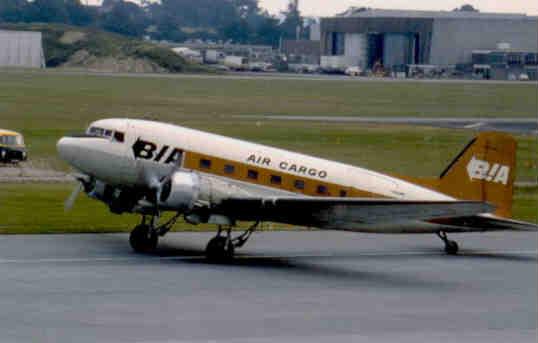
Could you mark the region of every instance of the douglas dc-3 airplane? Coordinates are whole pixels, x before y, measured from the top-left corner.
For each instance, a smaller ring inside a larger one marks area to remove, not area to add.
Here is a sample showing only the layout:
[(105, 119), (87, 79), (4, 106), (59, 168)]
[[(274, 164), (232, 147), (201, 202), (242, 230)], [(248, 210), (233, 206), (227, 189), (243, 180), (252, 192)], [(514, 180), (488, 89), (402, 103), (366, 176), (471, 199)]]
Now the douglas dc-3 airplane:
[[(324, 229), (376, 233), (435, 233), (444, 241), (446, 254), (458, 253), (458, 243), (447, 238), (447, 233), (499, 230), (538, 230), (537, 225), (510, 219), (515, 171), (516, 141), (509, 135), (498, 133), (479, 133), (437, 178), (422, 179), (407, 177), (398, 177), (340, 163), (169, 124), (150, 121), (125, 119), (104, 119), (92, 123), (84, 134), (61, 138), (57, 144), (59, 155), (79, 172), (76, 176), (80, 183), (66, 201), (66, 209), (70, 208), (81, 190), (106, 204), (113, 213), (140, 213), (143, 221), (130, 233), (130, 243), (135, 252), (148, 252), (156, 248), (159, 236), (166, 234), (181, 215), (190, 224), (209, 223), (219, 226), (217, 235), (208, 242), (206, 253), (208, 258), (221, 260), (232, 258), (235, 249), (243, 245), (260, 222), (267, 221)], [(235, 238), (231, 232), (237, 221), (248, 221), (256, 223)], [(176, 214), (166, 223), (158, 224), (162, 211), (172, 211)]]

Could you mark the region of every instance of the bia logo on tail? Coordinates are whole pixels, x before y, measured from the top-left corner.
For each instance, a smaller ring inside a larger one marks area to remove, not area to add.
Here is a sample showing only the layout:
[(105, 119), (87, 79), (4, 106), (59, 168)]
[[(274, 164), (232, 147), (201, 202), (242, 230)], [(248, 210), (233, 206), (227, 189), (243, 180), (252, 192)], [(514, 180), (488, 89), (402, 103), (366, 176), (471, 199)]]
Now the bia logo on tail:
[(489, 162), (483, 160), (477, 159), (474, 155), (467, 165), (467, 171), (469, 176), (471, 180), (484, 180), (495, 183), (500, 183), (504, 185), (508, 184), (510, 169), (508, 166), (495, 163), (491, 165)]

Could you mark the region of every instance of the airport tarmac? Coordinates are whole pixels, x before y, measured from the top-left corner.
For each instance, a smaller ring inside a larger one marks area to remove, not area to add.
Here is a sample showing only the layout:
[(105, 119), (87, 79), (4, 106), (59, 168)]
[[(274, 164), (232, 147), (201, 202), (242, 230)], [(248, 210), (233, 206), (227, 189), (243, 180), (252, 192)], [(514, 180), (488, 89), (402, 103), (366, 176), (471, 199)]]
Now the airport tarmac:
[(492, 233), (451, 235), (463, 248), (460, 256), (444, 256), (441, 241), (433, 235), (375, 235), (322, 231), (256, 233), (232, 264), (210, 264), (202, 257), (204, 244), (211, 237), (211, 233), (172, 233), (164, 238), (156, 255), (135, 255), (129, 248), (126, 234), (0, 236), (0, 341), (5, 342), (340, 342), (537, 342), (537, 251), (538, 233)]
[[(117, 77), (152, 78), (195, 79), (205, 79), (256, 80), (294, 80), (317, 81), (334, 81), (357, 82), (390, 82), (404, 83), (408, 82), (415, 83), (438, 83), (461, 84), (511, 85), (518, 86), (521, 85), (538, 85), (537, 81), (518, 81), (496, 80), (454, 79), (423, 79), (407, 78), (403, 79), (384, 77), (352, 77), (341, 74), (322, 74), (316, 73), (310, 74), (267, 72), (226, 72), (217, 74), (209, 73), (122, 73), (90, 70), (71, 68), (60, 68), (56, 69), (37, 70), (31, 72), (43, 74), (68, 75), (79, 75)], [(22, 69), (0, 69), (4, 73), (28, 73), (28, 70)]]
[(235, 118), (272, 120), (279, 121), (301, 121), (324, 122), (368, 124), (411, 125), (427, 126), (445, 128), (466, 129), (478, 131), (499, 131), (518, 134), (538, 135), (538, 118), (491, 118), (469, 117), (434, 117), (430, 118), (426, 117), (370, 117), (348, 116), (301, 116), (279, 115), (236, 115)]

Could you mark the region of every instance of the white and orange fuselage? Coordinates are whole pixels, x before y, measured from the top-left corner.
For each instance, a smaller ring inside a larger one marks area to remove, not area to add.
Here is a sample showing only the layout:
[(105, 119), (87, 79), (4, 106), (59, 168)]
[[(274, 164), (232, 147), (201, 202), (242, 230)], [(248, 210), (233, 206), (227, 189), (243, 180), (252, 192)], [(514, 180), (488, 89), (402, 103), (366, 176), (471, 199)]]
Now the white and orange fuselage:
[[(440, 178), (423, 179), (401, 178), (346, 164), (170, 124), (151, 121), (127, 119), (106, 119), (91, 123), (84, 138), (64, 137), (57, 143), (61, 157), (82, 173), (112, 186), (138, 188), (155, 187), (175, 169), (198, 174), (204, 181), (194, 188), (206, 187), (210, 189), (206, 198), (200, 200), (209, 204), (230, 197), (305, 197), (394, 199), (413, 201), (448, 201), (471, 200), (487, 202), (496, 206), (495, 213), (486, 216), (510, 217), (515, 164), (515, 140), (508, 135), (493, 133), (481, 134), (457, 157)], [(395, 228), (394, 223), (384, 227), (378, 223), (375, 227), (355, 225), (344, 229), (373, 232), (436, 232), (432, 222), (414, 222), (401, 229)]]

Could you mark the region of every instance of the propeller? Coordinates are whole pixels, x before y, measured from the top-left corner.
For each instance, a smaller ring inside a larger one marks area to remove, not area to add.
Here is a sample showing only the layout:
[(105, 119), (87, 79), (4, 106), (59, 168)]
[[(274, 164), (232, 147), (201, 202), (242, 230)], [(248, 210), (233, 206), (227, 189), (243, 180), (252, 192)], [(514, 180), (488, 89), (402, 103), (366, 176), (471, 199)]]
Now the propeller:
[(64, 211), (69, 212), (73, 207), (75, 202), (81, 191), (86, 190), (84, 191), (89, 191), (90, 186), (91, 182), (91, 178), (89, 176), (81, 174), (73, 175), (77, 182), (68, 198), (64, 202)]
[(173, 175), (180, 169), (181, 164), (181, 160), (179, 158), (175, 160), (170, 172), (159, 180), (153, 179), (153, 182), (149, 182), (150, 188), (154, 191), (153, 196), (154, 198), (150, 200), (154, 205), (154, 209), (158, 214), (159, 210), (159, 203), (161, 199), (163, 192), (169, 192), (170, 183)]
[(83, 190), (84, 186), (81, 182), (77, 182), (77, 183), (73, 189), (73, 190), (67, 199), (65, 200), (64, 205), (64, 210), (65, 212), (69, 212), (73, 207), (76, 200), (81, 191)]

